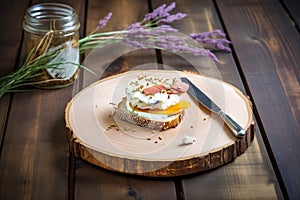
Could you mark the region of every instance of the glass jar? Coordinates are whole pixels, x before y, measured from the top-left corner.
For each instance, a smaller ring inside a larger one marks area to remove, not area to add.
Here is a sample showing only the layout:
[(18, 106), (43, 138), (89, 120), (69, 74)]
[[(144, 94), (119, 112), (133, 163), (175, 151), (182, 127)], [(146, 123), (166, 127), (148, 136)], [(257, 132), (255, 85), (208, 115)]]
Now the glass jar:
[(79, 70), (78, 63), (79, 65), (79, 48), (78, 43), (79, 37), (79, 33), (78, 33), (80, 25), (77, 14), (73, 8), (67, 5), (58, 3), (41, 3), (33, 6), (27, 9), (24, 19), (23, 26), (25, 37), (26, 52), (30, 63), (33, 62), (42, 55), (48, 54), (52, 56), (44, 63), (52, 66), (42, 70), (35, 78), (38, 84), (35, 84), (39, 87), (46, 88), (54, 88), (67, 86), (73, 83), (78, 76)]

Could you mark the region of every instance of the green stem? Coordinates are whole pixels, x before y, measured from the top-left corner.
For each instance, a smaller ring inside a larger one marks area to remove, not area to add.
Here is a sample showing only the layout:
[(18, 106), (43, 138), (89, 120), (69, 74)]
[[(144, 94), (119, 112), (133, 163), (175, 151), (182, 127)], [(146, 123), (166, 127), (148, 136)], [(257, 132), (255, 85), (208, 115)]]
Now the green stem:
[(97, 37), (108, 36), (113, 35), (122, 34), (127, 32), (127, 30), (122, 30), (120, 31), (113, 31), (109, 32), (97, 33), (87, 36), (79, 40), (79, 44), (80, 44), (93, 38)]

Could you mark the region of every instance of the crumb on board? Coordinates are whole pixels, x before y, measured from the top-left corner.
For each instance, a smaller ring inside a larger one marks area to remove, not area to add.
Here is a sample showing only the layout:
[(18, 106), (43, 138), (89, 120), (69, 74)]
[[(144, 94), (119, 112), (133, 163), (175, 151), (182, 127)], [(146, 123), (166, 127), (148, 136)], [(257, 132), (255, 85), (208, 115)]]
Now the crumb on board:
[[(106, 129), (107, 131), (115, 127), (117, 127), (115, 128), (119, 129), (117, 124), (115, 123), (111, 123)], [(116, 130), (118, 131), (120, 130)]]
[(184, 144), (185, 145), (194, 143), (197, 139), (196, 137), (186, 135), (182, 138), (182, 142), (181, 140), (182, 144)]
[(123, 130), (125, 131), (129, 131), (130, 129), (130, 127), (124, 127)]

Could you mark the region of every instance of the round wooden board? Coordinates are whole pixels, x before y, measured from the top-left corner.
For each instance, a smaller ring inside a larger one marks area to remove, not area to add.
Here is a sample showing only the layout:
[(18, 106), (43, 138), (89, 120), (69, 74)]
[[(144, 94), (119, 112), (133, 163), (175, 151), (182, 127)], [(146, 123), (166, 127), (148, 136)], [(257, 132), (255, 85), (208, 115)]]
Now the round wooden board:
[[(68, 104), (65, 111), (65, 118), (71, 152), (87, 161), (103, 168), (124, 173), (158, 177), (179, 176), (212, 169), (223, 165), (234, 160), (238, 156), (242, 154), (252, 142), (255, 128), (250, 100), (236, 88), (231, 85), (216, 79), (189, 72), (158, 70), (138, 70), (124, 73), (106, 78), (95, 83), (78, 93)], [(164, 131), (155, 131), (137, 126), (117, 119), (113, 115), (114, 106), (120, 102), (125, 95), (125, 86), (129, 80), (141, 75), (175, 78), (186, 76), (221, 107), (248, 132), (244, 138), (236, 138), (217, 115), (207, 110), (186, 93), (182, 98), (191, 103), (191, 107), (185, 110), (182, 122), (175, 128)], [(192, 144), (184, 145), (181, 140), (187, 135), (198, 138)]]

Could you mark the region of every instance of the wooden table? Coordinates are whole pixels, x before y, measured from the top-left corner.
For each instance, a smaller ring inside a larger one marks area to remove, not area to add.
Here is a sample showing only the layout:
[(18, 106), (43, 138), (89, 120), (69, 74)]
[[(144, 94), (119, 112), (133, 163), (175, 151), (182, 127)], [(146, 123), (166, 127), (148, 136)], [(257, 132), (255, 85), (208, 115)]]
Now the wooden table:
[[(67, 103), (82, 87), (81, 78), (72, 86), (58, 90), (37, 90), (27, 93), (7, 94), (0, 99), (0, 151), (1, 155), (0, 166), (0, 199), (202, 199), (298, 199), (300, 195), (300, 86), (300, 37), (299, 33), (300, 19), (300, 3), (296, 0), (194, 0), (185, 1), (178, 0), (176, 10), (188, 14), (187, 18), (173, 24), (184, 33), (201, 32), (216, 29), (222, 29), (231, 41), (232, 53), (215, 52), (221, 61), (218, 66), (224, 81), (234, 85), (251, 98), (257, 127), (254, 140), (248, 149), (233, 162), (207, 172), (172, 178), (149, 178), (121, 174), (102, 169), (70, 154), (65, 130), (64, 110)], [(123, 28), (143, 18), (144, 14), (163, 3), (157, 0), (126, 0), (120, 1), (88, 0), (60, 0), (74, 7), (79, 14), (81, 24), (80, 35), (84, 36), (95, 28), (98, 21), (110, 11), (115, 14), (103, 31), (115, 30)], [(4, 75), (14, 70), (22, 60), (24, 54), (22, 24), (23, 18), (26, 8), (41, 1), (37, 0), (11, 1), (1, 1), (0, 6), (1, 19), (0, 76)], [(130, 66), (137, 63), (133, 56), (129, 55), (119, 59), (119, 64)], [(156, 51), (151, 51), (139, 58), (156, 62), (157, 56)], [(161, 57), (164, 63), (175, 63), (171, 57), (163, 53)], [(110, 73), (117, 73), (119, 69), (115, 69)], [(165, 1), (168, 5), (172, 1)]]

